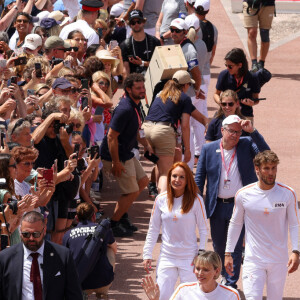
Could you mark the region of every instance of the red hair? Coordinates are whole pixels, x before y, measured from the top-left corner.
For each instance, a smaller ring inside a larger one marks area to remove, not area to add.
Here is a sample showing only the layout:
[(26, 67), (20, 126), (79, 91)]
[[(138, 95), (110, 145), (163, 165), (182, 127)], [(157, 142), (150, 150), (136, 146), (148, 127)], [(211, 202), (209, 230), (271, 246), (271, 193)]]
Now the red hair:
[(176, 167), (180, 167), (184, 170), (186, 179), (186, 184), (183, 196), (182, 203), (182, 213), (188, 213), (191, 209), (193, 206), (195, 199), (197, 195), (197, 186), (194, 180), (192, 172), (187, 164), (183, 162), (177, 162), (173, 164), (173, 165), (169, 170), (167, 176), (167, 198), (169, 211), (171, 211), (173, 207), (174, 203), (174, 198), (175, 194), (173, 189), (171, 185), (171, 178), (172, 172)]

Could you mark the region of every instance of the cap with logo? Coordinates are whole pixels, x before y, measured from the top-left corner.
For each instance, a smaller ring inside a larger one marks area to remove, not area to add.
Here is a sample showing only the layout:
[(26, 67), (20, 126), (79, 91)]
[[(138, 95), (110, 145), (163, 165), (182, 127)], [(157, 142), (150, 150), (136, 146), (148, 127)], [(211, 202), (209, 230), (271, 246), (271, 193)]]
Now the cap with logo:
[(23, 48), (29, 48), (31, 50), (35, 50), (40, 46), (42, 45), (42, 38), (37, 34), (28, 34), (25, 38), (24, 45), (23, 43)]
[(210, 0), (196, 0), (194, 5), (195, 9), (199, 8), (201, 6), (203, 7), (203, 11), (208, 11), (210, 8)]
[(184, 70), (180, 70), (176, 72), (175, 72), (172, 78), (172, 79), (176, 81), (180, 84), (185, 84), (190, 83), (195, 84), (195, 81), (193, 80), (188, 72)]
[(129, 15), (129, 22), (133, 19), (140, 19), (146, 21), (146, 18), (144, 18), (143, 13), (141, 10), (132, 10)]
[(71, 87), (73, 86), (66, 78), (62, 77), (61, 78), (57, 78), (52, 85), (53, 90), (54, 89), (58, 88), (62, 89), (66, 89)]
[(222, 125), (222, 126), (229, 125), (235, 123), (239, 123), (241, 120), (239, 116), (235, 115), (231, 115), (227, 117), (223, 120)]
[(45, 49), (53, 49), (57, 48), (62, 47), (67, 49), (71, 47), (69, 43), (66, 42), (62, 39), (57, 36), (50, 36), (45, 42), (44, 47), (45, 45)]
[(184, 20), (180, 18), (177, 18), (173, 20), (172, 21), (170, 25), (170, 27), (175, 27), (180, 30), (188, 30), (188, 27)]
[(94, 12), (92, 11), (97, 11), (104, 5), (102, 1), (98, 0), (81, 0), (80, 3), (81, 5), (82, 3), (82, 10), (84, 10)]

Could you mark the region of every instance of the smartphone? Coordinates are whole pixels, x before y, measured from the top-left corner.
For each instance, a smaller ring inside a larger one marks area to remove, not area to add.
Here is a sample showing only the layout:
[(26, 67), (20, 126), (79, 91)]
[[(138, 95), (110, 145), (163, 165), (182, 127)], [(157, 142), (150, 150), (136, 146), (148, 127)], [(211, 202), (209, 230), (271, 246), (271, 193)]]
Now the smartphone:
[(72, 69), (71, 68), (71, 61), (64, 61), (63, 63), (65, 67)]
[(110, 48), (109, 46), (110, 50), (112, 50), (116, 47), (118, 46), (118, 42), (115, 40), (111, 40), (110, 43)]
[(98, 107), (95, 109), (94, 115), (102, 115), (102, 114), (104, 110), (104, 108), (100, 106), (96, 106)]
[(263, 100), (266, 100), (266, 98), (253, 98), (255, 99), (250, 99), (255, 102)]
[(5, 133), (1, 131), (0, 135), (1, 133), (1, 147), (4, 148), (4, 145)]
[(81, 106), (82, 110), (86, 107), (88, 107), (88, 98), (86, 97), (81, 97)]
[(103, 29), (102, 28), (98, 28), (97, 30), (98, 32), (99, 38), (102, 38), (103, 34)]
[(25, 57), (18, 57), (15, 61), (14, 59), (14, 64), (15, 66), (22, 65), (26, 65), (27, 61), (27, 58)]
[(80, 148), (80, 144), (75, 144), (73, 153), (76, 153), (76, 158), (78, 161), (78, 157)]
[(154, 154), (152, 154), (150, 155), (149, 151), (147, 151), (144, 153), (144, 157), (152, 162), (156, 164), (158, 162), (159, 158), (159, 157)]
[(47, 182), (47, 186), (51, 186), (51, 184), (53, 181), (53, 169), (44, 169), (43, 172), (43, 180), (44, 178)]
[(0, 68), (5, 68), (7, 63), (7, 60), (5, 59), (1, 59), (0, 62)]
[(128, 55), (128, 58), (131, 58), (136, 59), (136, 56), (132, 55)]
[(10, 83), (13, 84), (11, 83), (17, 84), (17, 76), (12, 76), (10, 79)]
[(99, 153), (99, 146), (97, 145), (93, 146), (89, 149), (91, 149), (90, 154), (91, 159), (93, 159), (95, 156), (96, 154), (96, 158), (99, 158), (100, 154)]
[(28, 89), (27, 92), (27, 96), (34, 95), (35, 95), (35, 90), (33, 89)]
[(40, 63), (35, 63), (35, 67), (36, 75), (37, 78), (42, 78), (42, 74), (41, 65)]
[(88, 89), (89, 88), (88, 83), (88, 79), (84, 79), (86, 78), (82, 79), (81, 80), (82, 89)]

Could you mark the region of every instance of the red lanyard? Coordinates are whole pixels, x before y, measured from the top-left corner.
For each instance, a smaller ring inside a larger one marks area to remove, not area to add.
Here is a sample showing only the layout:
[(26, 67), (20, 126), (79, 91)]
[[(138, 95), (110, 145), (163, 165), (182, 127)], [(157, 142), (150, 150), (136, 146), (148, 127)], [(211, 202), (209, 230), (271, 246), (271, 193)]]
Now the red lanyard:
[(232, 164), (237, 150), (236, 146), (235, 149), (235, 150), (231, 158), (228, 169), (226, 169), (226, 166), (224, 157), (223, 146), (221, 141), (220, 143), (221, 155), (222, 159), (222, 163), (224, 167), (226, 174), (226, 180), (228, 179), (228, 175), (230, 171), (231, 167)]
[(141, 125), (142, 125), (140, 116), (136, 108), (135, 109), (138, 119), (139, 127), (139, 129), (141, 129)]
[(242, 85), (243, 80), (244, 76), (240, 78), (242, 79), (239, 80), (235, 77), (234, 77), (237, 83), (237, 88)]

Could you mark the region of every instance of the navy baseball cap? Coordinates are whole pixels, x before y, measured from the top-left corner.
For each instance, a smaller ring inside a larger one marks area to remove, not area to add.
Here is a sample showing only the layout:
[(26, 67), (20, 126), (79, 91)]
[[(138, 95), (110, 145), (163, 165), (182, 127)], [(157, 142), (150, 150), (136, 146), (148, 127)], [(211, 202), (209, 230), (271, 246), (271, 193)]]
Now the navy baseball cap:
[(57, 78), (52, 85), (53, 90), (54, 89), (58, 88), (62, 89), (66, 89), (71, 87), (73, 86), (66, 78), (62, 77), (61, 78)]

